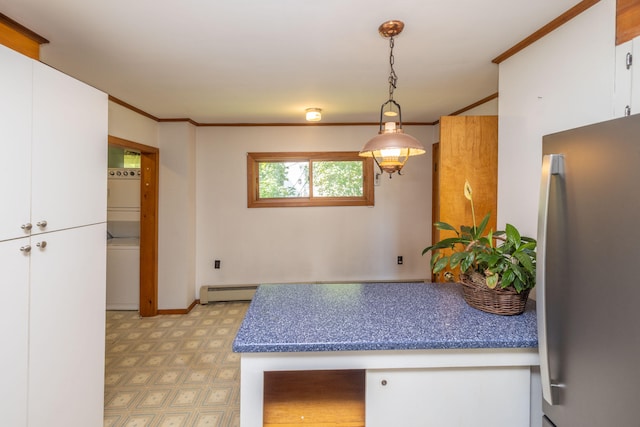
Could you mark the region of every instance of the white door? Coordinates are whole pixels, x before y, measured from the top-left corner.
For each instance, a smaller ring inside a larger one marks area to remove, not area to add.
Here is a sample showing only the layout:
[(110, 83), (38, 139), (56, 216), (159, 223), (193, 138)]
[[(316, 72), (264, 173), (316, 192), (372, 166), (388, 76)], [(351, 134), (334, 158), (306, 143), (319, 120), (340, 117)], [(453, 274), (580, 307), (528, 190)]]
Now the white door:
[[(101, 426), (103, 422), (104, 380), (105, 285), (106, 269), (106, 224), (100, 224), (32, 236), (31, 273), (29, 382), (29, 427), (37, 427)], [(47, 246), (42, 248), (43, 241)]]
[[(32, 213), (33, 233), (58, 230), (86, 224), (92, 224), (106, 221), (106, 187), (108, 119), (108, 104), (107, 95), (93, 88), (41, 63), (34, 63), (34, 90), (32, 160)], [(36, 226), (46, 220), (46, 227)]]
[(3, 341), (1, 354), (0, 373), (0, 419), (2, 425), (11, 426), (26, 426), (27, 410), (28, 331), (29, 319), (29, 265), (30, 255), (24, 248), (29, 246), (29, 237), (0, 242), (0, 299), (3, 303), (0, 312), (0, 335)]
[(0, 211), (0, 241), (29, 235), (28, 230), (23, 230), (20, 226), (30, 222), (30, 171), (31, 137), (32, 83), (32, 77), (33, 61), (25, 56), (5, 47), (0, 44), (0, 150), (4, 160), (0, 169), (0, 198), (3, 207)]

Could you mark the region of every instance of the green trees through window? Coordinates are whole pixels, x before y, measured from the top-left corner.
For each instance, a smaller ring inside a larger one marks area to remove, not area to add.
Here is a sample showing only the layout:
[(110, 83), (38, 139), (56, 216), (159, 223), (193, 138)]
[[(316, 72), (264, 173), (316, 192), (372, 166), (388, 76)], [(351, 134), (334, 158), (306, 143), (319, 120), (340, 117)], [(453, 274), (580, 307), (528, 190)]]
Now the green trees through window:
[(326, 152), (324, 153), (248, 153), (248, 177), (249, 207), (302, 206), (373, 205), (372, 159), (360, 157), (357, 152)]
[(259, 174), (259, 198), (266, 198), (303, 197), (309, 197), (309, 166), (308, 162), (290, 162), (264, 161), (258, 162)]
[(315, 197), (361, 197), (364, 191), (363, 178), (363, 162), (359, 161), (318, 161), (313, 163), (313, 190)]

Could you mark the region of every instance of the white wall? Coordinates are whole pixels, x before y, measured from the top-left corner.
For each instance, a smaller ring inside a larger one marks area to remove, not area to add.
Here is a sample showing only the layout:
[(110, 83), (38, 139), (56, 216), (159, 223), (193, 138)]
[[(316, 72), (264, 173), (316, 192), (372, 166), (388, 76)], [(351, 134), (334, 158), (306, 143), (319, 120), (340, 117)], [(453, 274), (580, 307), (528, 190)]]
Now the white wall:
[(108, 130), (110, 135), (142, 144), (155, 147), (158, 147), (158, 122), (113, 102), (109, 101), (108, 113), (109, 117)]
[[(405, 176), (384, 177), (375, 189), (376, 207), (346, 207), (247, 209), (246, 204), (246, 153), (250, 151), (312, 151), (316, 150), (357, 151), (377, 132), (377, 126), (331, 127), (320, 126), (298, 127), (194, 127), (187, 123), (159, 123), (110, 101), (109, 106), (109, 135), (160, 148), (159, 243), (159, 262), (158, 281), (159, 309), (187, 308), (198, 295), (200, 285), (253, 284), (271, 282), (366, 280), (420, 280), (429, 276), (428, 261), (419, 254), (430, 241), (431, 205), (431, 153), (410, 159), (404, 170)], [(433, 142), (433, 126), (407, 126), (406, 131), (428, 146)], [(213, 270), (213, 259), (222, 260), (222, 269)], [(404, 265), (398, 266), (395, 259), (399, 255), (404, 256)]]
[[(215, 285), (362, 280), (407, 280), (428, 278), (428, 259), (421, 257), (421, 251), (430, 241), (431, 205), (431, 154), (410, 158), (404, 169), (404, 176), (382, 177), (380, 186), (375, 186), (375, 207), (247, 208), (246, 153), (264, 151), (359, 151), (366, 141), (377, 134), (377, 126), (310, 126), (306, 127), (198, 127), (197, 132), (197, 222), (196, 285)], [(407, 126), (405, 131), (417, 138), (427, 147), (433, 142), (432, 126), (415, 127)], [(221, 259), (221, 269), (213, 269), (213, 259)], [(397, 255), (404, 256), (404, 265), (396, 265)]]
[(195, 180), (196, 172), (195, 158), (196, 152), (196, 132), (194, 126), (186, 122), (160, 123), (158, 146), (160, 150), (158, 234), (158, 309), (182, 309), (187, 307), (195, 300), (195, 261), (196, 199), (195, 194), (196, 184)]
[(615, 0), (603, 0), (537, 42), (499, 65), (499, 129), (498, 228), (504, 227), (506, 222), (516, 225), (523, 234), (535, 236), (537, 227), (537, 210), (540, 174), (542, 138), (546, 134), (613, 118), (614, 61), (615, 57)]
[(498, 115), (499, 104), (497, 103), (499, 102), (498, 98), (495, 98), (478, 106), (471, 109), (460, 114), (462, 116), (487, 115)]

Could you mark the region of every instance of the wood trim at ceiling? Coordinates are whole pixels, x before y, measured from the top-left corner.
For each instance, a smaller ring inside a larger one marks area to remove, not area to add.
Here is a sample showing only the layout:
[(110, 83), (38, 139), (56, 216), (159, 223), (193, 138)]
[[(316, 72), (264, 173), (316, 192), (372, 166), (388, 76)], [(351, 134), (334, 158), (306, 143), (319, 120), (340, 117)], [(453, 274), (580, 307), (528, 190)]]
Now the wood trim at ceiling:
[(468, 106), (449, 114), (451, 116), (455, 116), (463, 113), (479, 106), (499, 97), (499, 93), (497, 92), (484, 98)]
[(146, 117), (158, 122), (160, 119), (140, 109), (117, 98), (110, 95), (108, 97), (109, 101), (111, 101), (128, 109)]
[[(497, 92), (484, 98), (471, 104), (468, 106), (447, 115), (448, 116), (456, 116), (484, 104), (485, 103), (490, 101), (499, 97), (499, 93)], [(439, 124), (441, 120), (437, 120), (439, 121), (434, 122), (434, 125)]]
[[(344, 122), (322, 123), (200, 123), (188, 118), (158, 118), (134, 106), (109, 94), (109, 100), (128, 109), (160, 123), (167, 123), (186, 122), (198, 127), (276, 127), (299, 126), (379, 126), (379, 122)], [(425, 126), (434, 125), (438, 122), (403, 122), (403, 125), (410, 126)]]
[(640, 35), (640, 0), (617, 0), (616, 5), (616, 45), (626, 42)]
[[(188, 118), (174, 118), (160, 119), (109, 94), (109, 100), (128, 109), (160, 123), (175, 122), (187, 122), (198, 127), (284, 127), (307, 126), (379, 126), (379, 122), (350, 122), (318, 123), (200, 123)], [(497, 92), (460, 110), (450, 115), (458, 114), (476, 107), (497, 97)], [(439, 120), (434, 122), (402, 122), (406, 126), (433, 126), (439, 123)]]
[(33, 31), (10, 18), (4, 14), (0, 13), (0, 23), (1, 23), (17, 31), (26, 37), (40, 44), (46, 44), (50, 41), (41, 36)]
[[(328, 122), (324, 123), (198, 123), (197, 126), (206, 127), (281, 127), (310, 126), (379, 126), (380, 122)], [(403, 126), (427, 126), (434, 125), (436, 122), (403, 122)]]
[(493, 63), (499, 64), (510, 57), (514, 55), (564, 24), (599, 2), (601, 0), (584, 0), (579, 3), (535, 32), (518, 43), (492, 60)]
[(141, 167), (142, 171), (141, 184), (140, 229), (140, 297), (139, 312), (142, 317), (150, 317), (158, 314), (158, 215), (159, 173), (159, 148), (149, 146), (109, 135), (107, 144), (115, 146), (137, 150), (141, 152)]
[(49, 41), (42, 37), (8, 17), (0, 13), (0, 44), (4, 45), (32, 59), (39, 60), (40, 54), (40, 45)]

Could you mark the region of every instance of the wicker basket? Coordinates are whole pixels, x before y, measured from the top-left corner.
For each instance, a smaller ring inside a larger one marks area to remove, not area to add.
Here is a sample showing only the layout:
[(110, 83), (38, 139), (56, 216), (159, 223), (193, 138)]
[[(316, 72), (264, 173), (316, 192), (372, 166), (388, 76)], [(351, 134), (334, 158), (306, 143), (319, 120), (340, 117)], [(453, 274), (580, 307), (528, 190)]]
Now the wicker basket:
[(518, 294), (512, 287), (502, 289), (498, 286), (493, 289), (487, 288), (484, 276), (475, 272), (470, 275), (464, 274), (460, 274), (460, 279), (463, 286), (463, 296), (466, 302), (471, 306), (477, 309), (487, 312), (500, 315), (518, 315), (524, 312), (529, 293), (529, 289)]

